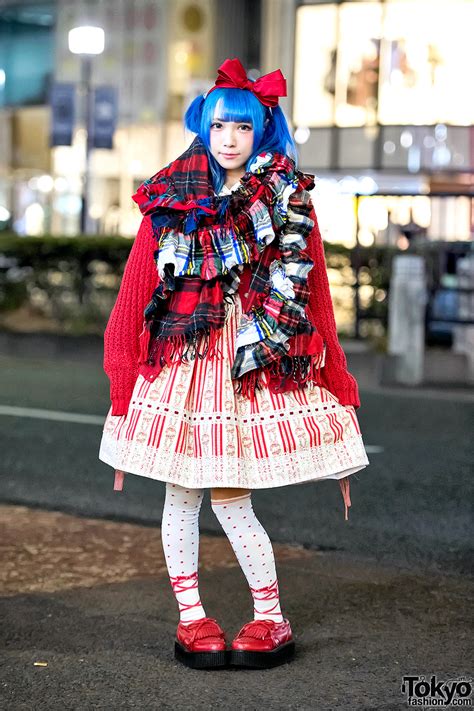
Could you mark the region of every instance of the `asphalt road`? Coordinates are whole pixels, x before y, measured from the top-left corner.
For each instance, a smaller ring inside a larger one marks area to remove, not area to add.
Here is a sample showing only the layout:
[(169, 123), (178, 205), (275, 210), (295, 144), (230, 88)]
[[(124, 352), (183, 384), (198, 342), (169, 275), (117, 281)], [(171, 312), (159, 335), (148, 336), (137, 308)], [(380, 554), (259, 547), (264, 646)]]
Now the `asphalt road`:
[[(253, 492), (254, 508), (274, 541), (295, 542), (316, 550), (338, 551), (378, 561), (390, 562), (428, 570), (467, 574), (472, 572), (472, 526), (474, 393), (416, 393), (361, 389), (362, 406), (357, 412), (371, 465), (352, 477), (350, 518), (346, 522), (338, 483), (330, 481)], [(97, 458), (102, 424), (109, 407), (108, 382), (100, 363), (55, 361), (0, 356), (0, 418), (1, 424), (0, 501), (66, 511), (81, 515), (160, 525), (164, 484), (127, 474), (123, 493), (112, 491), (113, 470)], [(201, 531), (221, 534), (207, 494), (202, 510)], [(93, 416), (90, 422), (65, 421), (61, 413), (56, 420), (46, 419), (51, 411)], [(38, 417), (27, 416), (32, 408), (46, 411)], [(11, 407), (28, 409), (12, 415)]]
[[(151, 528), (134, 534), (126, 524), (117, 524), (120, 533), (100, 534), (105, 522), (88, 525), (86, 518), (70, 522), (75, 532), (73, 547), (65, 551), (65, 543), (70, 541), (64, 523), (50, 521), (49, 551), (41, 548), (42, 526), (33, 516), (27, 520), (37, 526), (31, 537), (19, 530), (14, 545), (29, 539), (28, 551), (22, 553), (22, 560), (43, 561), (36, 570), (45, 574), (48, 555), (53, 568), (49, 575), (31, 577), (35, 590), (0, 598), (0, 610), (8, 621), (0, 630), (0, 648), (4, 650), (0, 687), (0, 706), (7, 711), (85, 711), (125, 709), (144, 711), (180, 710), (253, 711), (391, 711), (408, 709), (402, 687), (404, 675), (435, 676), (438, 683), (471, 677), (472, 588), (465, 578), (435, 574), (416, 574), (382, 564), (360, 563), (340, 554), (305, 551), (306, 556), (284, 557), (281, 546), (275, 546), (282, 606), (292, 626), (296, 647), (295, 661), (272, 670), (228, 669), (202, 672), (185, 668), (172, 657), (177, 612), (167, 576), (159, 562), (159, 531)], [(200, 592), (207, 614), (218, 618), (230, 641), (243, 623), (251, 619), (251, 597), (242, 573), (221, 550), (226, 541), (201, 536)], [(81, 568), (87, 580), (70, 579)], [(138, 551), (133, 545), (134, 535), (142, 545)], [(53, 592), (41, 592), (41, 583)]]

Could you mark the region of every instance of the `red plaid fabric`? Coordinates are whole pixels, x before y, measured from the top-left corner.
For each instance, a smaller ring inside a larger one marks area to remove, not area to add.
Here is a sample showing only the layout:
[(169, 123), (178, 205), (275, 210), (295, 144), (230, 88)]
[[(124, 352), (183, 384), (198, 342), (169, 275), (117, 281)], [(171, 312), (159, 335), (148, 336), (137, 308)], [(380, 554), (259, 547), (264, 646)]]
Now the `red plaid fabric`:
[[(256, 389), (266, 386), (269, 378), (279, 377), (283, 387), (290, 377), (296, 389), (310, 380), (320, 383), (319, 370), (324, 361), (325, 343), (306, 312), (309, 296), (307, 276), (313, 265), (305, 243), (314, 227), (309, 189), (314, 187), (313, 176), (298, 172), (292, 159), (277, 153), (261, 154), (241, 180), (241, 186), (229, 196), (216, 196), (211, 182), (208, 153), (202, 141), (197, 137), (181, 156), (141, 185), (134, 197), (143, 214), (150, 216), (157, 245), (154, 255), (160, 277), (150, 302), (145, 309), (141, 361), (156, 369), (180, 359), (187, 360), (213, 352), (225, 321), (225, 302), (237, 292), (243, 265), (250, 264), (252, 270), (248, 311), (243, 318), (251, 322), (249, 342), (237, 349), (232, 375), (239, 381), (239, 391), (252, 399)], [(290, 295), (285, 296), (275, 285), (271, 274), (280, 267)]]

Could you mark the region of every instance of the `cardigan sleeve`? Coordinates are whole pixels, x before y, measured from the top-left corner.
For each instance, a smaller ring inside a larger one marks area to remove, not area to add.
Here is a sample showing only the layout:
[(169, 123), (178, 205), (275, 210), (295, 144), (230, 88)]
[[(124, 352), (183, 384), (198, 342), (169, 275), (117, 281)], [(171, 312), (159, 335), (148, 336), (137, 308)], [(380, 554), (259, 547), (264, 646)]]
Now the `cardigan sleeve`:
[(129, 403), (138, 374), (140, 349), (139, 336), (144, 322), (143, 313), (159, 281), (153, 256), (156, 246), (149, 217), (144, 217), (140, 226), (126, 263), (118, 295), (107, 324), (104, 334), (104, 357), (103, 366), (110, 382), (110, 397), (112, 405), (112, 415), (122, 415), (127, 414)]
[(321, 378), (323, 386), (337, 397), (342, 405), (352, 405), (357, 409), (360, 405), (360, 401), (357, 381), (352, 374), (348, 372), (346, 357), (338, 340), (337, 331), (332, 300), (330, 292), (324, 248), (314, 207), (312, 207), (311, 218), (314, 222), (314, 227), (308, 242), (309, 252), (314, 264), (308, 275), (308, 283), (310, 291), (309, 305), (316, 327), (326, 343), (326, 355), (325, 364), (321, 371)]

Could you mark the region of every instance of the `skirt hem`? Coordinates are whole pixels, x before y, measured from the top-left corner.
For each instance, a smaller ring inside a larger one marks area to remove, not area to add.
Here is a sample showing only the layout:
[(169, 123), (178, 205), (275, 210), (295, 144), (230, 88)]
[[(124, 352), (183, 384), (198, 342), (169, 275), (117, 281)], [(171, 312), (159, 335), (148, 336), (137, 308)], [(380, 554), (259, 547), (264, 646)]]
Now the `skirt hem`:
[(321, 475), (315, 477), (312, 472), (306, 477), (302, 477), (296, 480), (275, 480), (256, 482), (248, 482), (236, 480), (205, 480), (199, 481), (162, 475), (157, 476), (141, 471), (131, 471), (113, 462), (113, 457), (108, 455), (102, 447), (98, 458), (116, 470), (120, 470), (125, 472), (125, 474), (129, 474), (167, 483), (167, 482), (190, 488), (243, 488), (252, 490), (274, 488), (313, 482), (331, 480), (338, 480), (355, 473), (367, 467), (370, 463), (368, 459), (364, 462), (344, 469), (338, 468), (333, 468)]

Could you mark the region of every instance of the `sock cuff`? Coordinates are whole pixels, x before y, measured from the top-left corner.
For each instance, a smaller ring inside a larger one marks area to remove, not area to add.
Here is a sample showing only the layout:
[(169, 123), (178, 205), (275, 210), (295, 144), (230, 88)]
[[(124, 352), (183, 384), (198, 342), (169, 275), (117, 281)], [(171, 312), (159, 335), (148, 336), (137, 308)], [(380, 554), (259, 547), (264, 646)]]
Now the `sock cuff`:
[(241, 496), (224, 499), (217, 499), (215, 500), (211, 498), (211, 506), (223, 504), (227, 505), (235, 501), (240, 501), (244, 499), (251, 498), (251, 493), (246, 494)]

